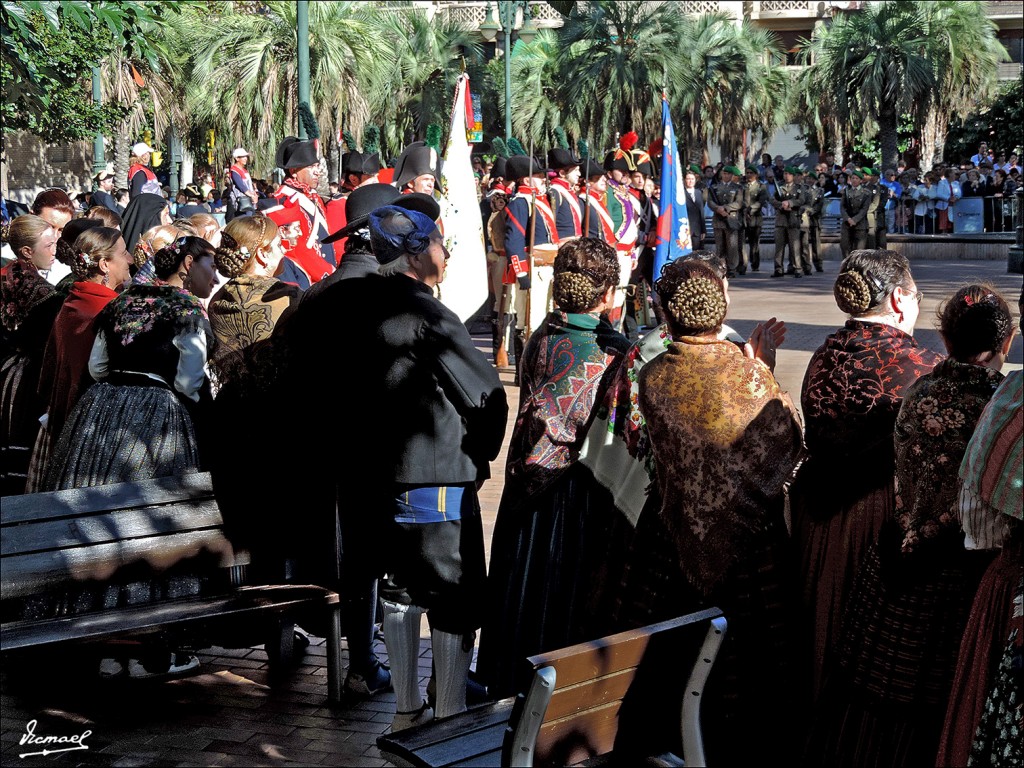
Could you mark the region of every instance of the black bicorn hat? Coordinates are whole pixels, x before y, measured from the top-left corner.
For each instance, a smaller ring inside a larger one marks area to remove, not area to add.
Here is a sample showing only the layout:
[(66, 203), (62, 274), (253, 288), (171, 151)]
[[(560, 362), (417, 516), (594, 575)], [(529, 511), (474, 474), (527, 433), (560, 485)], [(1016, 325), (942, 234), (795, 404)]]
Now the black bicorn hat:
[(379, 172), (381, 168), (380, 156), (376, 153), (370, 153), (353, 151), (346, 154), (343, 160), (343, 168), (345, 174), (352, 174), (373, 175)]
[(294, 168), (304, 168), (319, 163), (318, 144), (316, 140), (303, 141), (293, 136), (288, 136), (279, 144), (275, 157), (275, 165), (286, 170)]
[(588, 157), (584, 161), (583, 165), (581, 167), (581, 176), (585, 179), (590, 179), (596, 176), (604, 175), (605, 171), (604, 167)]
[(358, 187), (347, 198), (345, 212), (347, 221), (345, 226), (322, 240), (323, 243), (331, 243), (346, 237), (368, 225), (369, 215), (373, 210), (388, 205), (395, 205), (422, 213), (436, 221), (440, 215), (440, 206), (431, 196), (417, 193), (402, 194), (390, 184), (376, 183)]
[(506, 178), (510, 180), (517, 180), (534, 175), (546, 175), (546, 168), (539, 158), (531, 158), (527, 155), (513, 155), (507, 159), (506, 168)]
[(548, 167), (554, 170), (558, 170), (581, 165), (581, 159), (577, 157), (568, 149), (557, 147), (550, 150), (547, 157), (548, 161)]
[(634, 149), (631, 153), (634, 165), (633, 170), (648, 176), (654, 176), (654, 166), (650, 155), (647, 151)]
[(629, 173), (635, 170), (634, 158), (631, 151), (617, 148), (607, 152), (604, 161), (603, 166), (606, 171), (618, 170)]
[(400, 189), (419, 176), (429, 174), (438, 179), (440, 174), (440, 159), (437, 152), (423, 141), (412, 143), (406, 147), (398, 158), (395, 165), (394, 178), (395, 185)]
[(507, 172), (507, 158), (499, 156), (495, 159), (490, 172), (490, 176), (492, 179), (499, 178), (505, 179)]

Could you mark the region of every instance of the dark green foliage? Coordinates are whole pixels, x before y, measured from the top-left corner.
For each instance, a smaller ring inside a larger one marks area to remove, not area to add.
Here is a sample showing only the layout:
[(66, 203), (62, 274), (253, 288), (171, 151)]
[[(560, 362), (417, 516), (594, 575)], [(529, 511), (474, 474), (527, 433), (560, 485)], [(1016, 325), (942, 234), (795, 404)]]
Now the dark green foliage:
[(441, 148), (440, 145), (442, 133), (441, 125), (435, 124), (431, 124), (427, 126), (426, 137), (426, 144), (439, 152)]
[(569, 149), (570, 147), (565, 131), (561, 126), (557, 126), (554, 130), (554, 134), (556, 146), (563, 149)]
[(957, 162), (968, 159), (977, 152), (978, 144), (983, 140), (996, 152), (1004, 151), (1008, 154), (1024, 150), (1024, 128), (1024, 82), (1019, 78), (1004, 86), (991, 108), (970, 115), (954, 121), (951, 125), (946, 139), (944, 156), (947, 161)]
[(501, 137), (495, 137), (492, 143), (495, 154), (504, 158), (508, 158), (511, 154), (509, 149)]
[(527, 153), (525, 149), (519, 141), (514, 137), (510, 137), (507, 143), (508, 149), (512, 155), (526, 155)]
[(298, 106), (299, 118), (307, 135), (307, 138), (311, 140), (320, 138), (320, 132), (318, 122), (313, 114), (309, 104), (305, 102), (300, 102)]
[(380, 129), (375, 125), (369, 124), (364, 126), (363, 135), (363, 151), (369, 154), (380, 153)]

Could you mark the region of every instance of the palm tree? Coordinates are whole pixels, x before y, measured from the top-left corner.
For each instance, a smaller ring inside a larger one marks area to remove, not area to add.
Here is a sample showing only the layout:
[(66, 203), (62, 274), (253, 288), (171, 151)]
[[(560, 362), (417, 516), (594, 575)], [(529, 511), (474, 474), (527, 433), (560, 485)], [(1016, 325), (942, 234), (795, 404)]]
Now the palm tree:
[[(559, 45), (558, 35), (552, 30), (543, 28), (529, 45), (520, 40), (513, 47), (510, 69), (512, 78), (512, 122), (515, 135), (528, 142), (532, 140), (535, 146), (543, 148), (553, 144), (554, 128), (561, 126), (571, 135), (580, 136), (579, 123), (565, 106), (563, 82), (558, 63)], [(503, 116), (505, 109), (505, 89), (498, 89), (498, 105)], [(497, 70), (504, 68), (503, 60), (495, 59), (490, 65)], [(495, 72), (495, 79), (500, 80), (505, 75)]]
[(770, 62), (781, 57), (781, 46), (774, 33), (744, 24), (738, 27), (730, 16), (722, 12), (686, 18), (680, 65), (681, 73), (680, 104), (683, 114), (682, 129), (691, 156), (703, 156), (709, 141), (716, 141), (724, 155), (739, 159), (743, 154), (743, 138), (747, 129), (758, 130), (766, 140), (788, 121), (790, 113), (789, 95), (792, 91), (790, 75)]
[[(243, 145), (250, 149), (254, 169), (272, 168), (275, 146), (287, 135), (296, 133), (298, 97), (296, 27), (296, 3), (279, 0), (267, 0), (256, 13), (223, 13), (212, 22), (207, 12), (183, 14), (182, 42), (191, 53), (192, 75), (186, 98), (193, 123), (211, 127), (232, 146)], [(373, 8), (358, 2), (310, 3), (309, 7), (311, 107), (322, 126), (333, 126), (332, 115), (345, 115), (350, 125), (361, 127), (369, 115), (364, 78), (389, 53), (373, 19)]]
[(661, 92), (667, 88), (670, 94), (681, 92), (680, 64), (683, 18), (673, 4), (623, 3), (612, 0), (595, 0), (573, 10), (561, 31), (557, 62), (563, 85), (561, 102), (566, 105), (565, 122), (578, 126), (582, 134), (595, 141), (595, 147), (612, 145), (620, 132), (635, 131), (648, 142), (661, 134)]
[(937, 89), (938, 82), (931, 57), (928, 27), (921, 3), (916, 0), (870, 4), (861, 11), (840, 17), (813, 37), (803, 54), (809, 66), (806, 76), (833, 89), (835, 117), (854, 133), (867, 123), (875, 123), (879, 135), (883, 167), (894, 167), (898, 159), (897, 130), (900, 116), (904, 114), (920, 114), (929, 107)]
[(997, 64), (1009, 59), (1006, 49), (996, 38), (996, 24), (987, 18), (981, 4), (940, 1), (922, 4), (930, 42), (930, 54), (938, 87), (922, 120), (922, 140), (921, 165), (926, 169), (943, 160), (943, 150), (949, 126), (954, 117), (966, 115), (990, 103), (998, 93)]
[(411, 139), (424, 137), (428, 124), (447, 124), (457, 78), (465, 65), (470, 74), (471, 82), (482, 83), (482, 53), (480, 44), (465, 26), (436, 17), (428, 20), (420, 11), (398, 7), (377, 16), (378, 34), (389, 43), (388, 55), (377, 58), (369, 72), (369, 111), (373, 122), (384, 126), (382, 145), (396, 155)]

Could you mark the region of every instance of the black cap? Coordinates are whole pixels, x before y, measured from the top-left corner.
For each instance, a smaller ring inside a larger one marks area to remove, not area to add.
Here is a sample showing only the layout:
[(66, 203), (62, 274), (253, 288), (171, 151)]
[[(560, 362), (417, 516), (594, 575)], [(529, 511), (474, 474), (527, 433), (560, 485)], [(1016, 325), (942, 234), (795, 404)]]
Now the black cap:
[(375, 183), (359, 187), (347, 197), (345, 209), (347, 222), (345, 226), (322, 240), (323, 243), (331, 243), (348, 236), (367, 225), (369, 220), (369, 215), (373, 210), (388, 205), (394, 205), (425, 214), (436, 221), (440, 215), (440, 206), (431, 196), (417, 193), (402, 194), (390, 184)]
[(526, 155), (514, 155), (508, 158), (506, 166), (506, 179), (517, 181), (522, 178), (528, 177), (534, 175), (546, 175), (546, 169), (543, 163), (537, 158), (533, 158), (531, 163), (531, 158)]
[(557, 147), (552, 149), (548, 153), (548, 166), (554, 170), (559, 170), (581, 165), (581, 159), (574, 156), (572, 152), (568, 149)]
[(375, 153), (368, 153), (354, 151), (347, 153), (343, 161), (344, 174), (351, 174), (374, 175), (380, 171), (381, 165), (379, 155)]
[(318, 144), (317, 140), (301, 141), (296, 137), (290, 136), (284, 139), (278, 147), (275, 157), (275, 165), (286, 170), (294, 168), (304, 168), (319, 163)]

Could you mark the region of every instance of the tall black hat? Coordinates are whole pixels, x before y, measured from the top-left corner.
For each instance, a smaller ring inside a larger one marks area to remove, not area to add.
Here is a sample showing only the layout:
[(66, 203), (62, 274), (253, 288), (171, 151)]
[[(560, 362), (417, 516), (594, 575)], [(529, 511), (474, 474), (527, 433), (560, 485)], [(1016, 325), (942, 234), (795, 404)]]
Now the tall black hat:
[(440, 160), (436, 151), (424, 142), (414, 142), (406, 147), (398, 158), (395, 165), (394, 178), (395, 185), (400, 189), (419, 176), (431, 173), (437, 180), (440, 172)]
[(514, 181), (533, 175), (544, 175), (546, 171), (544, 164), (537, 158), (533, 158), (531, 163), (531, 158), (527, 155), (514, 155), (508, 158), (506, 165), (506, 179)]
[(572, 152), (568, 149), (557, 147), (552, 149), (548, 153), (548, 166), (555, 171), (581, 165), (581, 159), (574, 156)]
[(390, 184), (377, 183), (358, 187), (348, 196), (345, 210), (347, 222), (345, 226), (322, 240), (323, 243), (331, 243), (348, 236), (360, 229), (367, 226), (370, 212), (385, 205), (395, 205), (422, 213), (436, 221), (440, 215), (440, 206), (431, 196), (417, 193), (402, 194)]
[(289, 136), (284, 139), (278, 147), (275, 157), (275, 165), (286, 170), (294, 168), (304, 168), (319, 163), (318, 144), (316, 140), (301, 141), (297, 137)]

